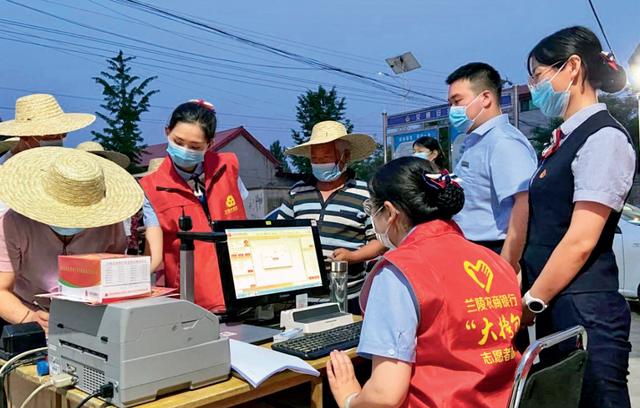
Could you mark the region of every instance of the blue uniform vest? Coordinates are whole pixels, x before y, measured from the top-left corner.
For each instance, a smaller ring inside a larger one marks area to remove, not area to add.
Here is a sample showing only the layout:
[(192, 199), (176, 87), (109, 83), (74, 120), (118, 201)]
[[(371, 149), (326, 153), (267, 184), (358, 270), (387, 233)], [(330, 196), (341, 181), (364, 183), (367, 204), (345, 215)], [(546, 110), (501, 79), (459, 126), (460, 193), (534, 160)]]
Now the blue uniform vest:
[[(593, 115), (572, 132), (555, 153), (543, 161), (532, 179), (529, 191), (529, 208), (530, 212), (527, 243), (523, 258), (526, 271), (526, 287), (530, 287), (539, 275), (554, 250), (568, 230), (574, 208), (574, 180), (571, 165), (578, 152), (590, 136), (606, 126), (618, 129), (627, 135), (628, 141), (632, 143), (627, 132), (605, 109)], [(605, 225), (600, 238), (587, 261), (571, 283), (561, 293), (580, 293), (618, 290), (618, 271), (612, 247), (614, 236), (621, 213), (612, 211)], [(598, 171), (596, 162), (592, 171)]]

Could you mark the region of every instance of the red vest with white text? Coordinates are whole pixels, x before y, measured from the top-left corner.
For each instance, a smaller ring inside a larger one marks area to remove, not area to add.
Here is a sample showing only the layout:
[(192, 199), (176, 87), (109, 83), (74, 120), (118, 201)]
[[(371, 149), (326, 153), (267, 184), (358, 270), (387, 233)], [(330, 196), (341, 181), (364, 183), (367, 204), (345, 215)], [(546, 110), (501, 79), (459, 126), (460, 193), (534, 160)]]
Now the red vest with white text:
[[(403, 407), (455, 408), (464, 407), (484, 408), (507, 407), (519, 355), (511, 343), (520, 326), (521, 312), (521, 300), (518, 282), (511, 266), (494, 252), (466, 240), (454, 221), (431, 221), (417, 226), (404, 240), (397, 249), (386, 252), (384, 258), (367, 279), (361, 294), (361, 304), (366, 317), (366, 305), (372, 281), (384, 265), (392, 264), (408, 279), (419, 305), (416, 353), (408, 394)], [(391, 302), (394, 300), (370, 298), (372, 302)]]
[[(143, 178), (140, 182), (157, 216), (163, 232), (163, 257), (166, 283), (167, 287), (179, 288), (180, 276), (179, 262), (180, 256), (180, 241), (177, 237), (178, 221), (183, 211), (192, 218), (194, 232), (207, 232), (211, 231), (204, 209), (192, 189), (176, 171), (171, 160), (167, 157), (157, 171)], [(205, 154), (204, 167), (206, 196), (212, 221), (246, 219), (243, 201), (238, 186), (238, 158), (232, 153), (216, 153), (209, 151)], [(225, 309), (216, 251), (213, 243), (196, 241), (194, 255), (195, 303), (209, 310), (221, 311)]]

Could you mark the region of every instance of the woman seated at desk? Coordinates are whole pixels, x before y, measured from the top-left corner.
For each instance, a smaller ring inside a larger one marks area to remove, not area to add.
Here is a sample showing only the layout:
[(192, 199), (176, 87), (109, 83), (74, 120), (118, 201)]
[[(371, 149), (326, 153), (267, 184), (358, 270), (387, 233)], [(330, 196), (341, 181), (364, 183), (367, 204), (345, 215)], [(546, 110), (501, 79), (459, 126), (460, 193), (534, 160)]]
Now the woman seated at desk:
[(358, 351), (359, 355), (372, 358), (373, 366), (371, 378), (362, 388), (354, 375), (353, 365), (345, 353), (334, 351), (327, 367), (329, 381), (334, 397), (341, 408), (402, 406), (421, 407), (498, 407), (507, 405), (519, 356), (512, 346), (512, 340), (520, 325), (521, 314), (519, 285), (510, 265), (490, 250), (467, 241), (458, 227), (451, 219), (464, 205), (463, 190), (446, 173), (437, 175), (433, 163), (413, 157), (404, 157), (388, 163), (377, 172), (370, 185), (371, 199), (364, 208), (371, 215), (378, 240), (390, 249), (367, 279), (361, 294), (361, 305), (365, 315)]

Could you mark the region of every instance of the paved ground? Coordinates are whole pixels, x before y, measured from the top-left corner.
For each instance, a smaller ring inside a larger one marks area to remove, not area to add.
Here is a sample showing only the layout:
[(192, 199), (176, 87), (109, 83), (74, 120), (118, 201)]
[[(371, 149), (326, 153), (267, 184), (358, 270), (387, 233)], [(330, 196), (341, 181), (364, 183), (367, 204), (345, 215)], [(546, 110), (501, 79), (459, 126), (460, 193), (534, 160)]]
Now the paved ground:
[(640, 407), (640, 302), (630, 302), (632, 313), (631, 335), (630, 339), (633, 348), (630, 358), (630, 362), (629, 391), (630, 389), (632, 407)]

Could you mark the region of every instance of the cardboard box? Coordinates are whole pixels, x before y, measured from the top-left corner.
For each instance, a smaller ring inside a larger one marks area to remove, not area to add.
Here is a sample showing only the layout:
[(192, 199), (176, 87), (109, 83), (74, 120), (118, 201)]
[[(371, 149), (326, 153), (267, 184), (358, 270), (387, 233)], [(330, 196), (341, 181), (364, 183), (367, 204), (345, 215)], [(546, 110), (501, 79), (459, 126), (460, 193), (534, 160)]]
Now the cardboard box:
[(150, 256), (134, 256), (115, 254), (98, 253), (100, 254), (66, 255), (58, 257), (60, 291), (63, 295), (84, 301), (101, 302), (105, 300), (131, 297), (151, 293)]

